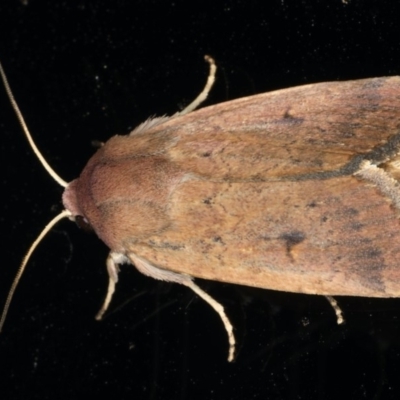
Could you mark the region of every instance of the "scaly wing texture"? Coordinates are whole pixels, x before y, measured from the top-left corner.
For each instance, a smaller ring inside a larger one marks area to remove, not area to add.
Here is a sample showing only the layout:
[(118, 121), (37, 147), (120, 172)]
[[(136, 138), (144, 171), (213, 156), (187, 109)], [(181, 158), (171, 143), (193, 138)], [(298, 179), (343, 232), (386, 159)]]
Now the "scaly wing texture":
[[(118, 238), (124, 249), (161, 268), (203, 278), (273, 289), (333, 295), (400, 296), (400, 233), (397, 209), (393, 205), (393, 199), (386, 197), (370, 182), (353, 175), (365, 159), (380, 165), (392, 173), (399, 148), (400, 106), (400, 78), (394, 77), (306, 86), (253, 96), (206, 108), (181, 117), (172, 118), (145, 131), (140, 130), (125, 138), (125, 145), (114, 149), (112, 140), (103, 148), (102, 165), (124, 164), (122, 176), (129, 176), (131, 184), (128, 189), (118, 182), (113, 201), (102, 195), (102, 189), (94, 190), (97, 205), (108, 212), (105, 224), (123, 232)], [(132, 200), (124, 203), (119, 192)], [(128, 228), (120, 217), (122, 208)], [(155, 164), (160, 168), (146, 167)]]

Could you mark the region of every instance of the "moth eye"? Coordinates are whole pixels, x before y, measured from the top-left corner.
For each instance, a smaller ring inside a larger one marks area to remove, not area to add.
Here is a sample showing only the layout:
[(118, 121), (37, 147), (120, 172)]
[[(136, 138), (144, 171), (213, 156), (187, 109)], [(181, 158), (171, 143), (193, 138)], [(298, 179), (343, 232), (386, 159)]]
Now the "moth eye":
[(79, 215), (75, 217), (75, 221), (79, 228), (80, 228), (87, 232), (93, 232), (93, 229), (89, 222), (85, 217)]

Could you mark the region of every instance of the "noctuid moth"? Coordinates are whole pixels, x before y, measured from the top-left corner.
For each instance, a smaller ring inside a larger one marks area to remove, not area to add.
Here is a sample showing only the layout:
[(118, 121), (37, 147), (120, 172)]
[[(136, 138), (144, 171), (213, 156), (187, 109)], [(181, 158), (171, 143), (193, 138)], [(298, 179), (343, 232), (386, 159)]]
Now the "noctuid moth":
[[(214, 81), (216, 66), (209, 56), (210, 72), (206, 86), (197, 99), (181, 112), (169, 117), (149, 119), (125, 136), (113, 136), (91, 158), (78, 178), (67, 184), (52, 171), (53, 176), (65, 189), (63, 196), (64, 211), (48, 225), (28, 252), (11, 289), (0, 324), (2, 327), (13, 292), (31, 253), (45, 233), (61, 218), (82, 218), (111, 249), (106, 263), (110, 279), (106, 298), (97, 318), (101, 318), (109, 305), (118, 277), (118, 264), (131, 263), (141, 272), (154, 278), (187, 285), (218, 312), (228, 333), (230, 362), (234, 358), (235, 340), (232, 326), (221, 305), (193, 282), (194, 277), (283, 291), (325, 295), (334, 307), (340, 323), (342, 317), (333, 295), (377, 297), (398, 297), (400, 293), (399, 165), (400, 135), (400, 77), (387, 77), (341, 82), (327, 82), (291, 88), (242, 98), (193, 111), (206, 97)], [(15, 111), (32, 146), (36, 149), (1, 68), (2, 77)]]

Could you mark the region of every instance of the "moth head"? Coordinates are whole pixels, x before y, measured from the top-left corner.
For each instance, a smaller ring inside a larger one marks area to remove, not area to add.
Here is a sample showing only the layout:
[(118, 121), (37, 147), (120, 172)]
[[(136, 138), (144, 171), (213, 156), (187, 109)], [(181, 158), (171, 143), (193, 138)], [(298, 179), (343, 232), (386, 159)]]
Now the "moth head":
[[(101, 239), (109, 246), (112, 251), (123, 253), (126, 242), (138, 240), (161, 231), (169, 224), (165, 211), (166, 200), (171, 190), (182, 178), (182, 171), (168, 166), (162, 157), (138, 158), (116, 165), (105, 158), (99, 161), (103, 154), (111, 151), (114, 159), (115, 154), (122, 156), (130, 148), (125, 145), (129, 142), (129, 136), (124, 139), (116, 136), (112, 138), (98, 150), (85, 167), (80, 177), (67, 184), (49, 165), (35, 144), (12, 92), (0, 62), (0, 74), (7, 94), (28, 142), (41, 163), (54, 180), (65, 188), (63, 195), (64, 210), (50, 221), (38, 236), (25, 255), (10, 289), (0, 319), (0, 333), (4, 324), (11, 301), (19, 281), (32, 254), (40, 242), (58, 221), (64, 218), (76, 221), (79, 226), (86, 228), (92, 228)], [(205, 87), (198, 97), (176, 116), (186, 114), (198, 107), (205, 99), (214, 82), (216, 67), (214, 61), (210, 56), (205, 57), (210, 66), (210, 73)], [(147, 224), (150, 215), (155, 223)], [(143, 171), (154, 171), (149, 175)], [(148, 164), (155, 163), (157, 168)], [(149, 123), (143, 125), (149, 128)], [(144, 131), (142, 126), (139, 131)], [(135, 200), (131, 201), (135, 194)], [(127, 180), (130, 184), (126, 185)]]

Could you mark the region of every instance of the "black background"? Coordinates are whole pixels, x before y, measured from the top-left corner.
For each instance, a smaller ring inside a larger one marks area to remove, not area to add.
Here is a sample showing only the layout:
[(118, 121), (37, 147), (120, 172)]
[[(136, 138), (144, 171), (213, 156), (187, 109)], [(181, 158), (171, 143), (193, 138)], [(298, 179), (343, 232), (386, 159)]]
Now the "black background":
[[(400, 300), (339, 298), (348, 323), (339, 327), (328, 303), (321, 297), (275, 292), (205, 281), (197, 282), (224, 305), (235, 326), (240, 349), (236, 362), (228, 364), (226, 335), (215, 312), (186, 288), (145, 278), (132, 267), (124, 266), (110, 311), (102, 323), (93, 320), (106, 292), (107, 276), (104, 264), (108, 249), (93, 235), (87, 235), (65, 220), (54, 229), (36, 251), (19, 286), (0, 340), (0, 399), (86, 399), (89, 395), (127, 399), (396, 399), (400, 397)], [(221, 1), (105, 1), (3, 0), (0, 5), (0, 57), (20, 106), (39, 148), (58, 173), (68, 181), (76, 177), (94, 150), (91, 140), (104, 141), (113, 134), (127, 132), (150, 116), (174, 113), (192, 100), (201, 89), (209, 70), (202, 57), (209, 53), (218, 61), (218, 80), (207, 104), (306, 83), (400, 74), (400, 4), (396, 1), (321, 0)], [(24, 252), (47, 221), (62, 209), (60, 198), (62, 190), (39, 165), (22, 134), (3, 89), (0, 93), (1, 207), (1, 244), (0, 297), (2, 304)]]

